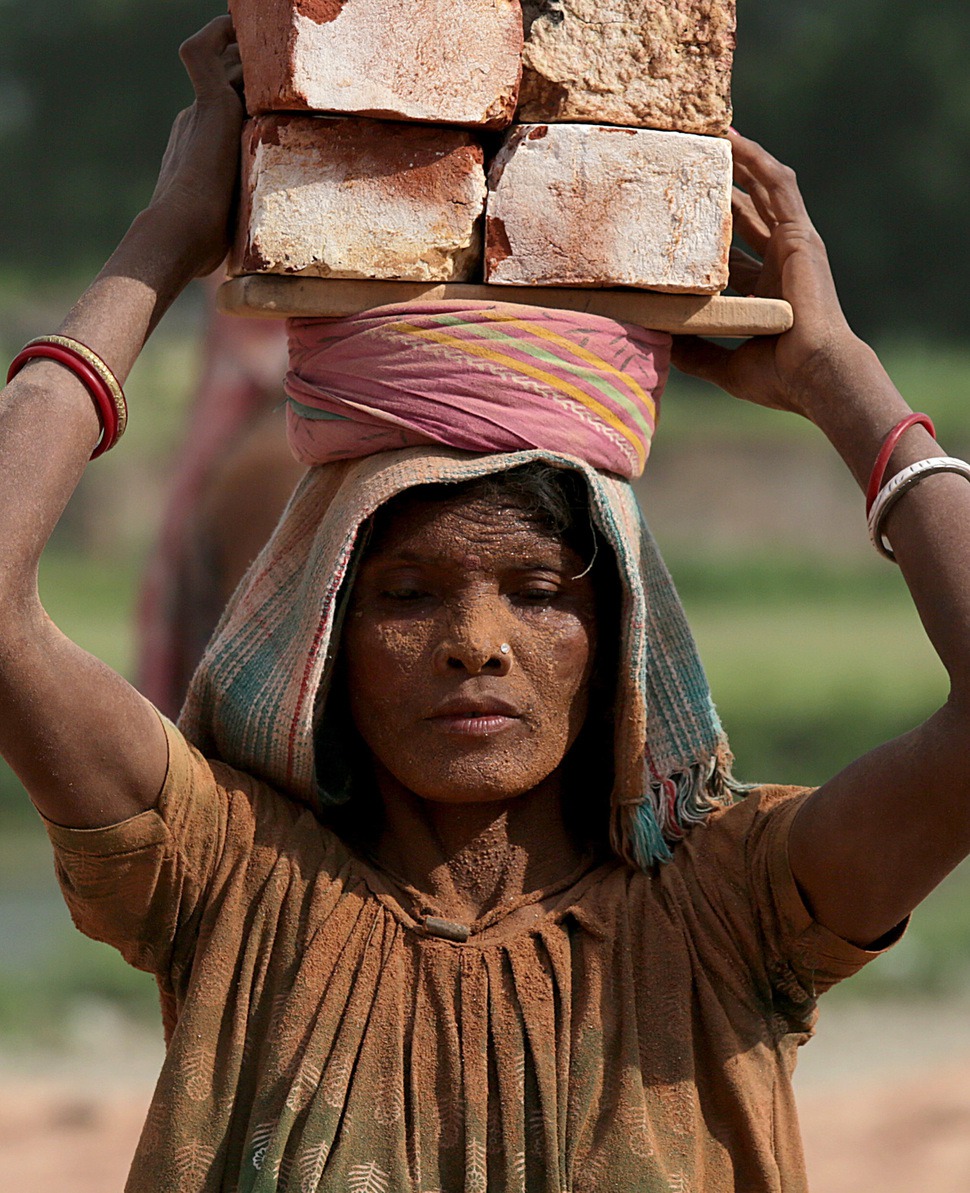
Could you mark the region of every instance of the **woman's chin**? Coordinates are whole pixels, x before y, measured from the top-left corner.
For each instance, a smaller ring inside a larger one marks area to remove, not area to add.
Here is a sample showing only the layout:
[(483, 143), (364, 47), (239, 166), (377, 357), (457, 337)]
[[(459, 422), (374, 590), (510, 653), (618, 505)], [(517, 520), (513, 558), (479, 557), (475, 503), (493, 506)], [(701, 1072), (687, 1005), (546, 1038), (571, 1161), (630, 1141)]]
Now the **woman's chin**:
[(426, 802), (445, 805), (464, 806), (478, 804), (505, 802), (525, 797), (529, 791), (512, 790), (486, 789), (479, 788), (429, 792), (429, 793), (416, 792), (419, 798)]
[(393, 776), (396, 783), (423, 801), (439, 804), (464, 805), (508, 801), (522, 798), (547, 783), (556, 767), (543, 767), (511, 774), (506, 763), (494, 768), (491, 774), (488, 767), (468, 768), (460, 766), (442, 768), (439, 774), (429, 774), (429, 767), (422, 767), (420, 773), (411, 775), (401, 771)]

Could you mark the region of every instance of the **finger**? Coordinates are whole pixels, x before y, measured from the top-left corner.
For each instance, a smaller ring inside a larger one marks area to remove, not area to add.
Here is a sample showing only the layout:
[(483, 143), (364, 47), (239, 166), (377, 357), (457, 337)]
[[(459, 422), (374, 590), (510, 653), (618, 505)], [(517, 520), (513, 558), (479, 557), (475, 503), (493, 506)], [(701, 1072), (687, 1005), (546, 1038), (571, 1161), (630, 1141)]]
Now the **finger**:
[(757, 211), (751, 197), (735, 186), (732, 196), (732, 206), (735, 233), (756, 252), (763, 257), (766, 251), (770, 238), (769, 229)]
[(224, 67), (228, 71), (234, 70), (241, 67), (241, 58), (239, 48), (237, 42), (231, 42), (221, 54), (220, 57)]
[(761, 279), (763, 267), (762, 263), (740, 249), (732, 246), (729, 257), (729, 285), (741, 295), (749, 296), (755, 293)]
[(235, 41), (235, 34), (231, 18), (226, 15), (213, 19), (201, 30), (182, 44), (179, 53), (197, 95), (201, 97), (206, 95), (225, 91), (229, 83), (226, 66), (223, 57)]
[(794, 171), (776, 159), (755, 141), (735, 133), (731, 136), (734, 158), (735, 181), (751, 195), (759, 212), (768, 224), (784, 222), (810, 222)]
[(671, 358), (674, 365), (683, 372), (720, 386), (726, 374), (733, 354), (731, 350), (694, 336), (673, 336)]
[(753, 217), (769, 236), (771, 232), (782, 220), (777, 210), (771, 194), (766, 186), (756, 177), (747, 175), (742, 171), (735, 169), (735, 182), (746, 193), (749, 205), (748, 209)]
[(221, 56), (227, 79), (229, 83), (237, 92), (241, 92), (243, 84), (243, 70), (238, 46), (234, 41), (227, 48)]

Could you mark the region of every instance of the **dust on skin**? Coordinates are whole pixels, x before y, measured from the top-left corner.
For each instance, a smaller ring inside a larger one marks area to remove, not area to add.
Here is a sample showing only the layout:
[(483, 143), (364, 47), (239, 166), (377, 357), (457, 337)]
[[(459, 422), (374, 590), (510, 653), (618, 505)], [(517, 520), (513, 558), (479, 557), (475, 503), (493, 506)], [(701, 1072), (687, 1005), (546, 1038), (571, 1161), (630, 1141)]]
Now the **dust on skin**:
[(582, 558), (507, 497), (465, 497), (449, 502), (408, 499), (389, 519), (365, 556), (354, 588), (342, 646), (353, 720), (374, 761), (376, 780), (384, 808), (384, 828), (374, 853), (382, 867), (427, 895), (437, 913), (468, 923), (525, 893), (560, 881), (579, 868), (585, 858), (563, 822), (560, 766), (585, 721), (596, 642), (596, 594)]

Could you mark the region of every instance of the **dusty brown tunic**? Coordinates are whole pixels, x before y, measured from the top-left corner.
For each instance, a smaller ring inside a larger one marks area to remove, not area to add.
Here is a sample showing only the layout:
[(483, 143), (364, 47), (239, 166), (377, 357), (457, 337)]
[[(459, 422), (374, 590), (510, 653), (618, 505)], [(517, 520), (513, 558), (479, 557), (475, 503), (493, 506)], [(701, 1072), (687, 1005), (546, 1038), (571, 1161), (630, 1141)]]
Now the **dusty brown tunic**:
[(49, 826), (65, 897), (81, 930), (118, 947), (131, 963), (158, 975), (171, 1043), (129, 1181), (129, 1191), (273, 1190), (366, 1193), (552, 1193), (612, 1190), (687, 1193), (804, 1189), (805, 1179), (790, 1080), (797, 1046), (812, 1027), (815, 995), (871, 957), (810, 921), (787, 866), (786, 842), (799, 793), (766, 787), (698, 829), (650, 876), (611, 861), (587, 873), (558, 895), (537, 891), (535, 924), (458, 943), (427, 935), (391, 893), (391, 887), (312, 817), (255, 780), (203, 759), (170, 727), (170, 768), (158, 807), (112, 828), (79, 831)]

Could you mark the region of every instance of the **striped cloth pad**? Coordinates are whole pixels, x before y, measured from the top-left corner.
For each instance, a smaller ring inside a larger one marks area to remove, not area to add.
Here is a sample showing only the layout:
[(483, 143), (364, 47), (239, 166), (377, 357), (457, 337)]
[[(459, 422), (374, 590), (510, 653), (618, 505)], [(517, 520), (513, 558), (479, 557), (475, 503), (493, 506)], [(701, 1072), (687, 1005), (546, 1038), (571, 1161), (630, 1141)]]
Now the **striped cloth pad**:
[(288, 425), (291, 447), (302, 463), (315, 464), (408, 446), (443, 445), (481, 454), (542, 448), (581, 458), (597, 468), (629, 478), (642, 474), (656, 422), (658, 402), (669, 371), (670, 335), (584, 313), (482, 301), (403, 304), (383, 307), (345, 318), (290, 320), (290, 370), (284, 385), (289, 396)]
[(612, 809), (613, 846), (628, 861), (644, 868), (669, 857), (669, 843), (717, 803), (732, 799), (730, 757), (679, 598), (641, 515), (629, 482), (591, 467), (585, 460), (548, 450), (530, 450), (482, 456), (445, 448), (410, 447), (312, 468), (294, 495), (273, 538), (259, 556), (228, 607), (192, 683), (179, 725), (209, 757), (219, 758), (310, 805), (334, 802), (324, 751), (315, 757), (316, 717), (335, 655), (344, 580), (351, 575), (355, 544), (362, 525), (389, 498), (415, 485), (469, 479), (537, 460), (579, 471), (587, 480), (595, 522), (613, 548), (624, 593), (622, 660), (616, 703), (616, 762)]

